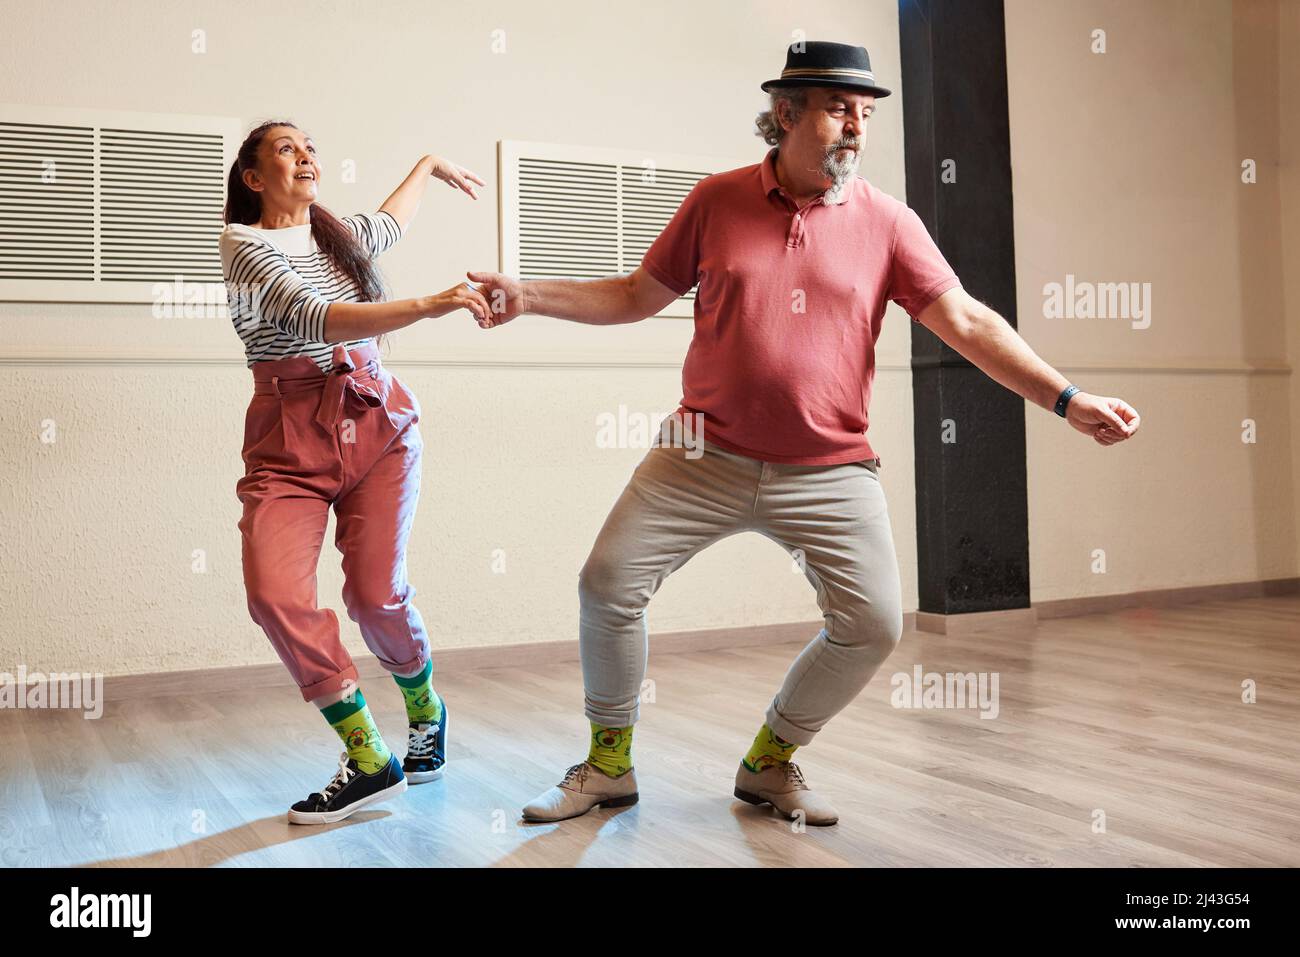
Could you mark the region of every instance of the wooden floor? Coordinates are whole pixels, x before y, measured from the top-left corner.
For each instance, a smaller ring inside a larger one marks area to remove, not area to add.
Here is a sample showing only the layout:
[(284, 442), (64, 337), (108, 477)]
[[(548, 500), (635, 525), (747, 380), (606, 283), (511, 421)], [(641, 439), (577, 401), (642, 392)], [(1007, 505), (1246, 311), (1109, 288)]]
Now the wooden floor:
[[(445, 673), (437, 684), (450, 706), (450, 759), (443, 781), (413, 787), (402, 797), (329, 827), (290, 827), (284, 810), (330, 778), (339, 749), (331, 731), (294, 690), (111, 702), (99, 721), (60, 711), (0, 711), (0, 863), (7, 866), (673, 865), (950, 866), (1208, 865), (1297, 866), (1300, 860), (1300, 597), (1213, 602), (1042, 622), (1034, 633), (948, 637), (909, 633), (866, 691), (797, 757), (810, 781), (840, 807), (839, 826), (796, 833), (785, 820), (731, 799), (732, 776), (797, 645), (651, 657), (656, 702), (646, 705), (635, 741), (642, 802), (625, 811), (599, 811), (559, 825), (524, 826), (517, 810), (586, 752), (579, 666), (573, 661), (538, 669)], [(890, 677), (920, 663), (927, 672), (998, 672), (999, 717), (981, 720), (977, 710), (899, 710), (890, 705)], [(373, 680), (363, 687), (382, 728), (402, 748), (404, 723), (396, 686)], [(1242, 682), (1256, 684), (1258, 703), (1242, 703)], [(1093, 832), (1097, 812), (1104, 813), (1105, 833)]]

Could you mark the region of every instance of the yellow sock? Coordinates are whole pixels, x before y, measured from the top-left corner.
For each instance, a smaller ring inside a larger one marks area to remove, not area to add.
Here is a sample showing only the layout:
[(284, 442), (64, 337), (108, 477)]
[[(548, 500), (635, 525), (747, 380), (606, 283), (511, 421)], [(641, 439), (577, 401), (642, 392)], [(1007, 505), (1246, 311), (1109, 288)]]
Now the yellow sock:
[(631, 750), (633, 727), (617, 728), (606, 727), (591, 721), (591, 742), (587, 762), (610, 776), (619, 776), (632, 768), (633, 764)]
[(356, 760), (359, 770), (366, 774), (373, 774), (383, 769), (389, 762), (391, 754), (377, 728), (362, 694), (357, 689), (351, 701), (346, 700), (324, 707), (321, 712), (343, 742), (349, 757)]
[(765, 723), (757, 734), (749, 751), (741, 761), (749, 771), (757, 772), (771, 766), (789, 762), (798, 745), (786, 741), (780, 737)]
[(403, 696), (409, 722), (413, 724), (420, 723), (441, 724), (443, 710), (442, 701), (432, 686), (431, 675), (431, 661), (426, 661), (421, 672), (414, 676), (406, 677), (395, 674), (393, 676)]

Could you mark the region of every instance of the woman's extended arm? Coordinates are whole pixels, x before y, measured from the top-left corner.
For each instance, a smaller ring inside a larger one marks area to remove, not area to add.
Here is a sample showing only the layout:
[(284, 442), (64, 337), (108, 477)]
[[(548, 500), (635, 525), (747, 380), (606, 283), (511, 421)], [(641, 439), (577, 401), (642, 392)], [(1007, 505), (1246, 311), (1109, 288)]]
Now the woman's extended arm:
[(390, 212), (404, 232), (418, 210), (429, 177), (434, 176), (448, 183), (450, 187), (460, 189), (474, 199), (478, 198), (473, 184), (484, 186), (484, 181), (473, 172), (438, 156), (426, 155), (420, 159), (412, 171), (381, 206), (379, 210)]
[(414, 298), (374, 303), (332, 302), (328, 305), (324, 326), (325, 342), (339, 342), (366, 338), (407, 326), (424, 318), (438, 317), (460, 308), (466, 308), (482, 322), (489, 319), (489, 306), (482, 294), (464, 282), (457, 286), (437, 294)]

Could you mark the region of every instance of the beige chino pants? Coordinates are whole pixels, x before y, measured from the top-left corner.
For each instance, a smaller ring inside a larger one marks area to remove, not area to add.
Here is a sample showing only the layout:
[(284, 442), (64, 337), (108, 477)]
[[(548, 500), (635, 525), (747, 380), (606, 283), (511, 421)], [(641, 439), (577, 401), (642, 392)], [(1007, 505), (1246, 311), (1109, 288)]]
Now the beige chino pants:
[(666, 578), (698, 552), (723, 537), (754, 530), (782, 545), (802, 564), (824, 616), (824, 626), (793, 663), (767, 711), (766, 722), (780, 737), (803, 746), (859, 693), (900, 640), (902, 631), (901, 588), (886, 500), (876, 472), (878, 459), (833, 466), (788, 465), (761, 462), (706, 442), (692, 450), (658, 444), (644, 457), (609, 515), (579, 576), (580, 640), (587, 718), (606, 726), (623, 727), (636, 723), (648, 652), (645, 606)]

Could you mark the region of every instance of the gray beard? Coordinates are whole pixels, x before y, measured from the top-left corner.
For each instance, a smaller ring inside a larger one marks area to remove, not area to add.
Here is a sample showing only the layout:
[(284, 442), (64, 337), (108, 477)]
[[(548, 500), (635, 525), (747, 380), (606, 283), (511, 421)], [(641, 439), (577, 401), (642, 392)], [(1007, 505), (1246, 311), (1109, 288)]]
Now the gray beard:
[(827, 154), (822, 165), (822, 173), (831, 179), (832, 183), (828, 190), (829, 199), (837, 200), (852, 177), (856, 175), (860, 162), (861, 152), (853, 152), (842, 154), (836, 150)]

